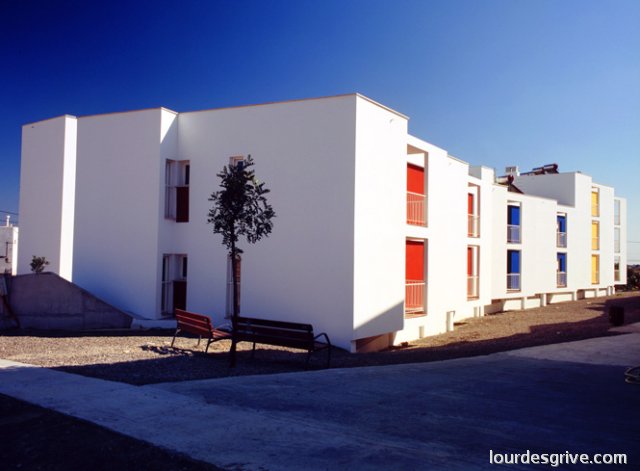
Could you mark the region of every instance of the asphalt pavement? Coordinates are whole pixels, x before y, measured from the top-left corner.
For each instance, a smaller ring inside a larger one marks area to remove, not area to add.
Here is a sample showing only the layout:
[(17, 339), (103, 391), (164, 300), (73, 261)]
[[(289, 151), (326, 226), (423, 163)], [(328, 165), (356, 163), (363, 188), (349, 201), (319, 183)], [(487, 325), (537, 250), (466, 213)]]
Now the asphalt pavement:
[[(640, 385), (624, 383), (624, 370), (640, 364), (640, 329), (637, 325), (624, 327), (620, 335), (524, 349), (478, 357), (419, 364), (325, 370), (297, 373), (238, 377), (138, 386), (90, 378), (0, 359), (0, 393), (76, 417), (225, 468), (248, 470), (347, 470), (491, 469), (490, 452), (497, 460), (509, 453), (547, 454), (547, 458), (569, 460), (569, 454), (626, 453), (628, 469), (640, 469)], [(530, 465), (512, 465), (512, 469), (532, 469)]]

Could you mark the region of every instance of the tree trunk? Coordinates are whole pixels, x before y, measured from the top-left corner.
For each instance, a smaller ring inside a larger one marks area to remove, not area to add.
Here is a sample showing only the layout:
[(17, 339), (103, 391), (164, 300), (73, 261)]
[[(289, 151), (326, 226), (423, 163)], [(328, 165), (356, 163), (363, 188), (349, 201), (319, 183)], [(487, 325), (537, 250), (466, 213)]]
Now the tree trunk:
[(232, 321), (232, 343), (230, 353), (230, 367), (236, 367), (236, 351), (237, 339), (236, 335), (237, 325), (237, 318), (239, 314), (239, 295), (237, 287), (238, 280), (237, 277), (237, 253), (235, 244), (232, 240), (231, 249), (231, 257), (232, 279), (233, 306)]

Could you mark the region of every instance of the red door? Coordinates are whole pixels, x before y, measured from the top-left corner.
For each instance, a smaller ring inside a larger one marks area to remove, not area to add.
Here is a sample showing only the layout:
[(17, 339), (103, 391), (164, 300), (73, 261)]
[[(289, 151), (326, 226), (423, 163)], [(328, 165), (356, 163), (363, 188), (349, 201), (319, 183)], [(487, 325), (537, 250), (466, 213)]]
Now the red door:
[(419, 281), (424, 281), (424, 242), (418, 241), (406, 240), (406, 280)]
[(407, 170), (407, 191), (423, 195), (425, 194), (424, 173), (424, 168), (409, 164), (408, 163)]

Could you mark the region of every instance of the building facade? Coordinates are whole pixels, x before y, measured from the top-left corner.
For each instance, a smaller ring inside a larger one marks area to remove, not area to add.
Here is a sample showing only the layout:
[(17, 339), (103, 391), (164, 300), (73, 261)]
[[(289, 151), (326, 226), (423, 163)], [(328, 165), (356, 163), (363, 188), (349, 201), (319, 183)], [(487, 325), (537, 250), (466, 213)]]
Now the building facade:
[[(472, 166), (449, 155), (446, 151), (408, 134), (408, 117), (358, 94), (340, 96), (233, 108), (177, 113), (163, 108), (83, 117), (64, 116), (23, 126), (21, 189), (21, 246), (17, 271), (25, 273), (32, 255), (46, 255), (50, 269), (138, 319), (167, 320), (176, 306), (210, 315), (216, 325), (224, 322), (229, 309), (230, 265), (225, 248), (206, 222), (210, 194), (218, 189), (217, 173), (226, 165), (252, 155), (258, 177), (270, 188), (269, 201), (277, 213), (272, 234), (255, 246), (245, 244), (241, 270), (241, 312), (250, 316), (310, 323), (329, 334), (334, 344), (352, 351), (375, 349), (452, 329), (454, 321), (502, 309), (520, 308), (612, 292), (615, 284), (626, 282), (626, 201), (614, 196), (614, 189), (593, 183), (587, 175), (572, 173), (511, 176), (511, 184), (502, 184), (491, 169)], [(598, 222), (597, 248), (589, 234)], [(597, 193), (597, 216), (592, 214), (593, 193)]]
[(0, 274), (10, 274), (15, 275), (17, 271), (18, 238), (19, 228), (10, 223), (10, 215), (6, 215), (5, 226), (0, 226)]

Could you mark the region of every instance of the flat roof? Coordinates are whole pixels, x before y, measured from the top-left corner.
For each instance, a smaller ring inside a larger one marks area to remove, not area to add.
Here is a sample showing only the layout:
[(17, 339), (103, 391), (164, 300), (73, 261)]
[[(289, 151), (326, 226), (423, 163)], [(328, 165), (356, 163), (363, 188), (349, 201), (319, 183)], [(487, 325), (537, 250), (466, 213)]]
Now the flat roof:
[(45, 121), (55, 119), (62, 117), (81, 118), (104, 116), (115, 114), (120, 114), (156, 110), (166, 111), (175, 114), (183, 114), (234, 109), (252, 107), (264, 106), (317, 100), (321, 100), (354, 96), (367, 101), (385, 110), (395, 114), (403, 118), (408, 120), (409, 117), (370, 98), (359, 93), (351, 93), (325, 96), (286, 100), (252, 104), (240, 105), (216, 108), (211, 108), (191, 111), (179, 112), (163, 107), (155, 107), (132, 110), (118, 111), (99, 113), (77, 116), (66, 114), (53, 117), (24, 124), (23, 126), (31, 125)]

